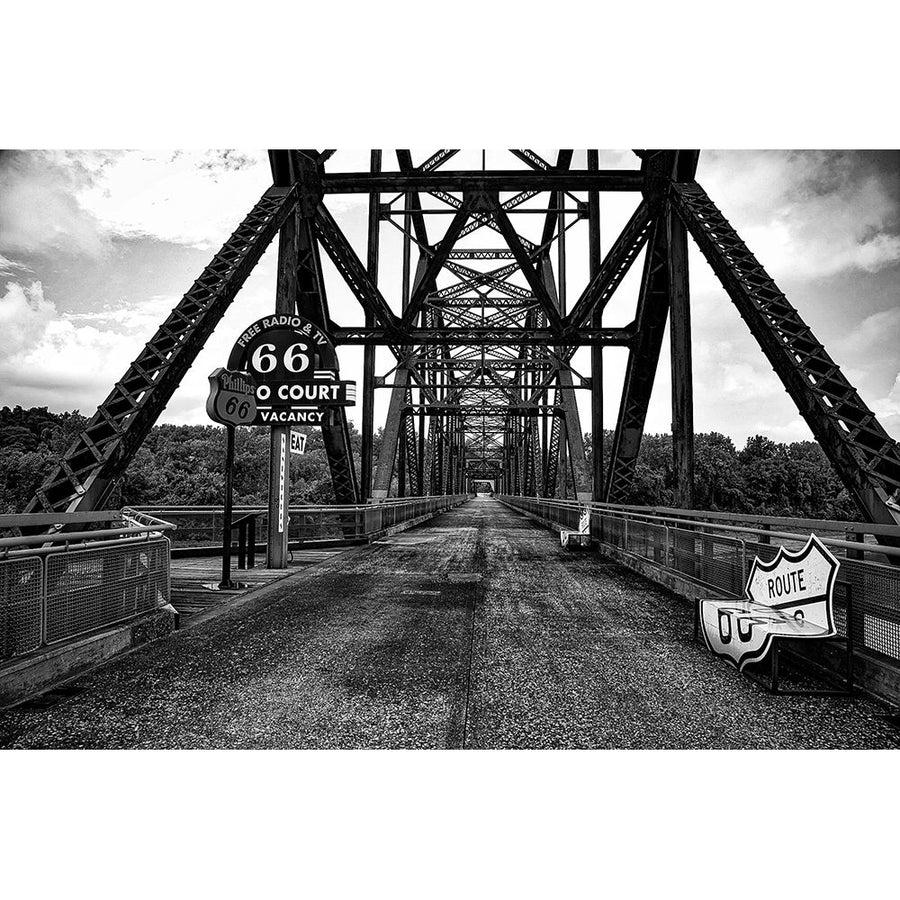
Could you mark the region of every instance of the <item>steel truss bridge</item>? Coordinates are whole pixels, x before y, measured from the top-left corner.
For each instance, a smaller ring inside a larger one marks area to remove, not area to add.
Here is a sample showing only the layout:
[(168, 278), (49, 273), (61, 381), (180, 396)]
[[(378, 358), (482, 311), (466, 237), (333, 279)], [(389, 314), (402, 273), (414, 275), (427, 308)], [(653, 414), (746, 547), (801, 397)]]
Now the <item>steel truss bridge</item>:
[[(688, 236), (696, 242), (868, 522), (893, 525), (899, 523), (900, 451), (798, 313), (696, 180), (698, 150), (637, 150), (632, 169), (600, 169), (598, 151), (559, 150), (549, 159), (531, 150), (510, 150), (508, 168), (454, 169), (457, 150), (442, 150), (417, 161), (408, 150), (372, 151), (367, 171), (331, 171), (332, 150), (271, 150), (272, 183), (119, 380), (31, 502), (28, 512), (73, 512), (100, 509), (267, 246), (278, 236), (277, 312), (298, 312), (328, 332), (336, 343), (364, 345), (362, 456), (357, 473), (345, 410), (336, 411), (322, 428), (337, 502), (346, 505), (398, 495), (461, 494), (477, 480), (488, 480), (503, 494), (624, 503), (634, 474), (666, 325), (670, 324), (673, 438), (677, 505), (693, 506), (693, 433)], [(628, 360), (609, 463), (604, 471), (602, 370), (605, 346), (628, 347)], [(328, 201), (341, 193), (368, 196), (367, 258), (358, 256)], [(329, 258), (364, 311), (364, 326), (348, 326), (332, 319), (323, 276), (323, 258)], [(616, 239), (601, 253), (600, 195), (612, 191), (632, 194), (635, 209)], [(642, 252), (640, 287), (632, 320), (608, 323), (605, 307)], [(380, 287), (382, 236), (388, 228), (401, 231), (402, 281), (399, 293)], [(375, 389), (390, 391), (381, 454), (373, 459)], [(587, 243), (588, 272), (577, 284), (566, 256), (577, 239)], [(383, 375), (375, 372), (376, 346), (389, 347), (395, 364)], [(581, 422), (575, 391), (590, 390), (591, 423)], [(576, 371), (572, 357), (580, 346), (590, 347), (591, 370)], [(584, 448), (583, 431), (591, 430), (595, 444), (590, 465)]]

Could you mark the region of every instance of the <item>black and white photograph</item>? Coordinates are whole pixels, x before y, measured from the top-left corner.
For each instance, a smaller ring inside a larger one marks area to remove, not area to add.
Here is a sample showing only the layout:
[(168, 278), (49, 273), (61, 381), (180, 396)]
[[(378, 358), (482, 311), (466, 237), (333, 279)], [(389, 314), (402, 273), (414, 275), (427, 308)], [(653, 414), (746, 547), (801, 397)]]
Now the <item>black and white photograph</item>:
[[(606, 131), (588, 86), (565, 86), (567, 109), (589, 117), (577, 132), (517, 114), (447, 150), (466, 97), (446, 98), (441, 129), (380, 117), (375, 97), (398, 104), (391, 87), (368, 89), (370, 126), (342, 132), (350, 113), (302, 100), (319, 88), (300, 60), (296, 83), (266, 81), (278, 126), (231, 132), (187, 103), (159, 140), (114, 119), (128, 85), (85, 115), (77, 136), (57, 121), (12, 130), (0, 155), (0, 780), (9, 785), (60, 779), (79, 799), (16, 799), (35, 826), (90, 806), (115, 832), (135, 819), (156, 828), (197, 881), (175, 878), (177, 896), (451, 896), (449, 884), (429, 885), (362, 837), (421, 827), (458, 803), (471, 804), (453, 833), (499, 804), (516, 825), (557, 822), (587, 840), (608, 788), (624, 833), (692, 807), (683, 839), (715, 840), (724, 815), (775, 857), (788, 852), (784, 830), (843, 829), (857, 789), (849, 772), (866, 768), (893, 797), (900, 731), (900, 139), (818, 141), (794, 120), (781, 139), (738, 141), (666, 108), (677, 129)], [(226, 833), (235, 852), (254, 818), (283, 850), (305, 808), (303, 827), (367, 844), (369, 881), (275, 882), (275, 868), (230, 879), (223, 846), (205, 883), (190, 850)], [(604, 880), (529, 872), (524, 856), (507, 885), (485, 882), (477, 896), (597, 896)], [(734, 888), (759, 894), (729, 869), (728, 850), (710, 851)], [(668, 93), (633, 98), (649, 119)], [(626, 878), (614, 896), (659, 896)], [(586, 790), (590, 811), (554, 806)], [(95, 898), (113, 890), (104, 878), (78, 886)], [(167, 865), (158, 849), (130, 866)], [(586, 137), (588, 149), (550, 149)], [(199, 114), (206, 130), (178, 129)], [(526, 89), (510, 70), (504, 89)]]
[(276, 150), (262, 151), (11, 151), (0, 157), (3, 196), (2, 623), (0, 742), (7, 747), (227, 749), (240, 748), (875, 748), (900, 746), (900, 537), (900, 307), (900, 151)]

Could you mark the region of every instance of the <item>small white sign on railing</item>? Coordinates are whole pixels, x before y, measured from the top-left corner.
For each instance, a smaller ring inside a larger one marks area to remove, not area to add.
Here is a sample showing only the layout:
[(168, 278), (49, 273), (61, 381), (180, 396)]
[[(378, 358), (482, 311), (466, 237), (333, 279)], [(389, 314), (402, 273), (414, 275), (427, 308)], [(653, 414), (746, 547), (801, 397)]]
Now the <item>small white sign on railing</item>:
[(588, 534), (590, 531), (590, 520), (591, 510), (589, 505), (584, 505), (581, 509), (579, 524), (579, 532), (582, 534)]

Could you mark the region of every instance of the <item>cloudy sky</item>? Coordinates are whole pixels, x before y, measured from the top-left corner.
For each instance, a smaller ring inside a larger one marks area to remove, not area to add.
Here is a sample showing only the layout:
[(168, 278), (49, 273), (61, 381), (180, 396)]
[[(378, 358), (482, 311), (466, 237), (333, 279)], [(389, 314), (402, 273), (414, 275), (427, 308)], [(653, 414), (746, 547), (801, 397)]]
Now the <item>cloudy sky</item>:
[[(266, 151), (12, 151), (0, 155), (0, 405), (45, 406), (91, 413), (270, 181)], [(895, 438), (900, 432), (900, 152), (756, 151), (704, 151), (698, 178)], [(739, 443), (760, 432), (779, 440), (808, 439), (809, 432), (735, 310), (695, 247), (691, 246), (696, 428), (726, 432)], [(204, 407), (208, 372), (224, 362), (241, 327), (273, 308), (275, 253), (273, 245), (249, 280), (165, 412), (161, 421), (207, 423)], [(366, 197), (345, 197), (327, 201), (361, 256), (364, 252)], [(601, 203), (604, 251), (635, 206), (633, 195), (610, 195)], [(345, 324), (362, 323), (362, 312), (331, 269), (326, 275), (333, 318)], [(650, 432), (670, 429), (668, 354), (661, 365), (648, 422)], [(626, 324), (632, 318), (639, 270), (637, 265), (608, 309), (606, 325)], [(614, 424), (626, 350), (607, 351), (607, 428)], [(385, 233), (381, 280), (396, 309), (396, 240)], [(580, 290), (586, 260), (574, 230), (570, 244), (570, 297)], [(335, 171), (367, 166), (367, 151), (337, 153), (328, 164)], [(361, 379), (361, 348), (341, 348), (342, 376)], [(600, 165), (634, 165), (629, 152), (603, 152)], [(508, 153), (490, 151), (487, 165), (519, 167)], [(480, 167), (480, 151), (454, 161), (453, 167)], [(589, 372), (586, 350), (575, 358), (576, 369)], [(381, 350), (379, 372), (390, 368), (390, 354)], [(377, 414), (383, 415), (388, 393), (378, 392)], [(431, 217), (437, 235), (450, 217)], [(417, 162), (429, 151), (413, 152)]]

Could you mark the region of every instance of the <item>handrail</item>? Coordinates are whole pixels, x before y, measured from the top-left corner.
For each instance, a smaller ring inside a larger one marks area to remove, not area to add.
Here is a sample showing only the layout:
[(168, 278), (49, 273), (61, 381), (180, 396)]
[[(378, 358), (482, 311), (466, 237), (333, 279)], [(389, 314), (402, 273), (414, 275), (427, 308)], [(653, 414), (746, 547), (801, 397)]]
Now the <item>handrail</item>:
[[(582, 503), (578, 501), (508, 495), (503, 495), (503, 499), (511, 501), (522, 500), (562, 506), (577, 511), (587, 506), (599, 513), (625, 519), (636, 519), (653, 522), (684, 524), (703, 530), (715, 529), (721, 531), (749, 533), (761, 536), (792, 540), (801, 539), (802, 531), (790, 532), (754, 527), (749, 524), (743, 526), (704, 521), (699, 518), (688, 518), (678, 515), (656, 515), (639, 511), (639, 507), (619, 507), (611, 504), (597, 503)], [(900, 548), (882, 544), (869, 544), (824, 536), (820, 539), (827, 545), (856, 552), (862, 551), (900, 558)], [(885, 534), (884, 528), (891, 529), (886, 534), (900, 536), (900, 528), (881, 526), (878, 533)], [(740, 521), (741, 514), (716, 514), (734, 521)], [(862, 534), (873, 533), (862, 523), (853, 523), (867, 529), (856, 532)], [(810, 523), (814, 529), (819, 520), (799, 520), (804, 523)], [(820, 520), (824, 523), (831, 520)]]
[(142, 536), (138, 535), (116, 539), (78, 542), (73, 546), (55, 544), (50, 546), (29, 547), (18, 550), (12, 550), (4, 549), (0, 550), (0, 561), (25, 557), (43, 556), (61, 551), (59, 550), (75, 552), (99, 549), (115, 546), (125, 546), (133, 544), (144, 544), (153, 538), (160, 536), (158, 531), (145, 531)]
[[(625, 513), (610, 509), (603, 509), (603, 513), (616, 517), (623, 518), (631, 517), (654, 522), (689, 524), (695, 526), (714, 528), (719, 531), (727, 531), (743, 533), (750, 532), (759, 535), (791, 540), (803, 540), (803, 535), (797, 532), (785, 532), (721, 524), (707, 523), (693, 519), (685, 519), (673, 516), (656, 516), (629, 512)], [(867, 544), (854, 541), (848, 541), (825, 536), (820, 538), (823, 544), (858, 552), (864, 550), (868, 552), (900, 557), (900, 549), (880, 544)]]
[(121, 513), (121, 517), (125, 520), (141, 526), (152, 526), (161, 530), (175, 529), (177, 526), (162, 519), (145, 512), (129, 507), (124, 507)]
[[(591, 501), (591, 507), (618, 511), (632, 511), (644, 514), (644, 512), (665, 515), (670, 514), (679, 515), (686, 518), (696, 517), (711, 520), (751, 521), (771, 526), (785, 525), (789, 527), (808, 528), (816, 527), (836, 531), (846, 531), (878, 535), (884, 535), (900, 537), (900, 525), (890, 525), (864, 522), (821, 519), (780, 517), (718, 511), (692, 510), (660, 506), (646, 506), (619, 504), (610, 504), (598, 501)], [(578, 502), (576, 501), (554, 501), (558, 502)]]
[(0, 548), (26, 545), (31, 547), (50, 543), (59, 544), (84, 543), (98, 539), (133, 534), (148, 534), (168, 530), (175, 530), (176, 526), (168, 523), (164, 523), (158, 526), (133, 526), (114, 529), (102, 529), (94, 531), (72, 532), (5, 538), (0, 538)]
[(48, 513), (7, 514), (0, 515), (0, 530), (19, 527), (23, 525), (37, 527), (119, 520), (123, 514), (117, 510), (93, 511), (65, 513), (58, 512)]
[[(785, 525), (802, 529), (816, 527), (834, 531), (892, 536), (900, 538), (900, 526), (854, 521), (801, 518), (796, 519), (719, 511), (691, 510), (659, 506), (645, 506), (622, 504), (613, 504), (597, 501), (581, 501), (565, 499), (530, 497), (521, 498), (551, 502), (578, 508), (588, 505), (593, 509), (607, 510), (617, 512), (633, 512), (640, 515), (658, 514), (664, 516), (671, 514), (687, 519), (695, 518), (716, 521), (741, 521), (758, 523), (769, 526), (776, 525)], [(744, 530), (768, 531), (768, 529), (756, 529), (748, 528)]]
[[(288, 510), (293, 513), (306, 512), (337, 512), (358, 510), (365, 511), (392, 506), (402, 506), (428, 500), (438, 500), (463, 495), (429, 495), (401, 498), (389, 498), (380, 501), (361, 504), (333, 504), (321, 505), (313, 504), (289, 505)], [(169, 512), (181, 515), (193, 513), (215, 513), (221, 511), (222, 507), (217, 505), (195, 506), (160, 505), (142, 507), (134, 511), (148, 514)], [(233, 509), (235, 513), (268, 513), (268, 507), (261, 505), (235, 505)]]

